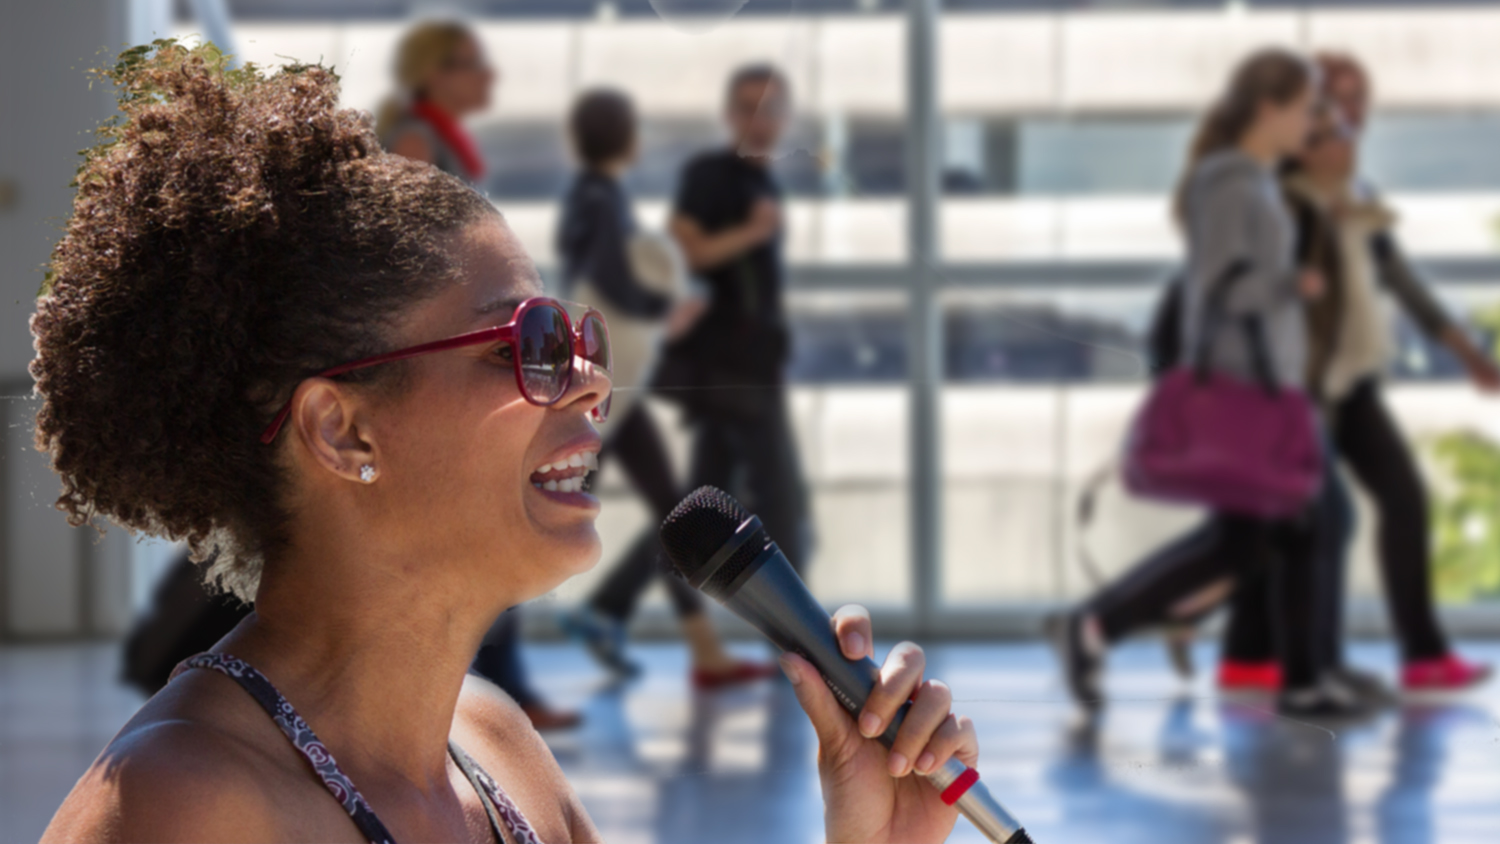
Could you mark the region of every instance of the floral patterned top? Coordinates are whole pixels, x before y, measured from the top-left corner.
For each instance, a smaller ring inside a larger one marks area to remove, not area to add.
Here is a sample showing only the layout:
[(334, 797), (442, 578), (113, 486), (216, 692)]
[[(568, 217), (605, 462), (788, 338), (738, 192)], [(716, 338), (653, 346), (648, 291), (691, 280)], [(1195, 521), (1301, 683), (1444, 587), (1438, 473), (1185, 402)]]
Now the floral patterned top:
[[(394, 844), (393, 838), (355, 786), (305, 721), (264, 675), (244, 661), (227, 654), (204, 653), (185, 660), (173, 671), (173, 678), (189, 669), (200, 668), (213, 670), (232, 678), (259, 703), (310, 765), (325, 786), (340, 803), (364, 836), (373, 844)], [(508, 844), (542, 844), (523, 814), (491, 777), (460, 748), (450, 741), (449, 753), (479, 794), (497, 839)]]

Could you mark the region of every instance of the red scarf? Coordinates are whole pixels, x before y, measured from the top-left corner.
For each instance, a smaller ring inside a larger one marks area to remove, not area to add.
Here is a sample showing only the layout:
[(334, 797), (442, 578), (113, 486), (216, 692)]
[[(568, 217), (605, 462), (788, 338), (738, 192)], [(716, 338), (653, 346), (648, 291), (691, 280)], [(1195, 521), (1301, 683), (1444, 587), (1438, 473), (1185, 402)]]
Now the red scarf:
[(472, 137), (455, 118), (439, 107), (425, 100), (419, 99), (413, 103), (412, 110), (415, 115), (430, 125), (437, 134), (456, 155), (471, 181), (478, 181), (485, 173), (484, 162)]

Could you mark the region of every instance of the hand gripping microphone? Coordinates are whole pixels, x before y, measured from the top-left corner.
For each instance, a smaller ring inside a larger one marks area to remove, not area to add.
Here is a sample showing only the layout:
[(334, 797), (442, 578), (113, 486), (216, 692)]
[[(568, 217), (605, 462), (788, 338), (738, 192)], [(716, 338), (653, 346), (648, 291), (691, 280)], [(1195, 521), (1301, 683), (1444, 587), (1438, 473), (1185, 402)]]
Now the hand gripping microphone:
[[(879, 675), (879, 666), (868, 657), (852, 662), (843, 656), (834, 633), (830, 616), (814, 599), (757, 517), (748, 514), (734, 498), (715, 487), (703, 486), (684, 499), (664, 521), (660, 533), (663, 546), (681, 576), (755, 626), (780, 649), (800, 655), (816, 667), (841, 705), (852, 714), (860, 712)], [(953, 805), (992, 841), (1002, 844), (1029, 844), (1031, 840), (1017, 821), (989, 794), (975, 770), (952, 757), (941, 768), (926, 776), (948, 805)], [(911, 704), (903, 704), (879, 740), (889, 749)]]

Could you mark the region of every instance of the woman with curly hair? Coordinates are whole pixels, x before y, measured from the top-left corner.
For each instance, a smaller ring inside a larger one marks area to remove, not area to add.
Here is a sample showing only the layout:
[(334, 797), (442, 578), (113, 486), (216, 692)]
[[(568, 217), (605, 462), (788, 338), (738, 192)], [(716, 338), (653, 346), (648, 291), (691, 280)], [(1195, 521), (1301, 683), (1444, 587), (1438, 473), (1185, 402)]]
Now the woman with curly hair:
[[(255, 605), (255, 612), (205, 654), (190, 658), (113, 738), (55, 815), (45, 841), (597, 841), (598, 834), (546, 746), (513, 701), (466, 670), (492, 618), (593, 565), (601, 552), (586, 478), (600, 441), (589, 420), (608, 407), (607, 336), (595, 318), (543, 297), (536, 270), (495, 209), (453, 175), (381, 150), (367, 116), (336, 109), (337, 80), (321, 67), (291, 67), (271, 76), (226, 69), (217, 51), (164, 44), (129, 52), (112, 74), (125, 112), (80, 170), (77, 196), (34, 318), (38, 441), (64, 482), (58, 505), (76, 525), (96, 517), (188, 542), (214, 582)], [(828, 836), (835, 840), (943, 840), (957, 818), (932, 787), (907, 774), (978, 755), (972, 724), (950, 714), (948, 690), (922, 678), (921, 649), (895, 648), (858, 729), (803, 659), (783, 663), (820, 737)], [(844, 609), (835, 624), (847, 655), (869, 654), (869, 617)], [(908, 695), (916, 699), (889, 756), (874, 739)]]

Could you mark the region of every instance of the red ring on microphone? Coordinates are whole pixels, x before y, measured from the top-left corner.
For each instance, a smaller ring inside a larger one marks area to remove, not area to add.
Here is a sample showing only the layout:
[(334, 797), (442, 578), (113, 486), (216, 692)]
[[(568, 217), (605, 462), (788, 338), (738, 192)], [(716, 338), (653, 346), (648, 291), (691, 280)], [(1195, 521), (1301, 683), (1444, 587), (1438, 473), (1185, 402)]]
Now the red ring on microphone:
[(953, 806), (979, 779), (979, 772), (970, 766), (960, 776), (941, 793), (940, 797), (946, 805)]

